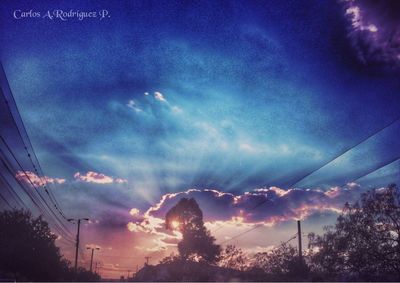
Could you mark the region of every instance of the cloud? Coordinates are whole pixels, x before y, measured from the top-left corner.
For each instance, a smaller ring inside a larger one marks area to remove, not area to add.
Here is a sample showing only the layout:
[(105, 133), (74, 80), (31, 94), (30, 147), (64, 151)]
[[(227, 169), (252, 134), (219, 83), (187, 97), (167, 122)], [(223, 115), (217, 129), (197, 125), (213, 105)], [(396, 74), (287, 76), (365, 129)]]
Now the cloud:
[(170, 231), (165, 229), (164, 220), (161, 218), (151, 216), (146, 212), (140, 219), (136, 213), (134, 216), (135, 220), (128, 222), (127, 229), (132, 232), (139, 233), (143, 233), (147, 234), (152, 243), (151, 247), (147, 247), (146, 250), (150, 252), (160, 251), (164, 251), (169, 247), (175, 247), (182, 238), (182, 234), (177, 231)]
[(376, 67), (383, 67), (386, 69), (400, 69), (400, 6), (398, 1), (376, 1), (368, 0), (364, 1), (354, 0), (343, 1), (345, 8), (345, 16), (349, 19), (350, 25), (348, 31), (348, 35), (360, 61), (366, 65), (372, 65)]
[(83, 176), (80, 172), (74, 173), (74, 177), (76, 180), (89, 183), (104, 184), (118, 183), (119, 184), (123, 183), (127, 183), (126, 179), (119, 178), (115, 178), (108, 176), (104, 174), (91, 171), (89, 171), (84, 175)]
[(317, 189), (300, 189), (296, 188), (287, 190), (276, 187), (262, 188), (240, 194), (228, 193), (213, 189), (191, 189), (181, 192), (164, 194), (158, 203), (148, 208), (146, 212), (141, 215), (139, 210), (135, 208), (130, 209), (132, 220), (126, 225), (129, 231), (137, 233), (146, 233), (154, 237), (153, 241), (156, 249), (161, 250), (171, 246), (176, 246), (182, 236), (179, 232), (166, 230), (164, 226), (164, 218), (167, 212), (171, 208), (182, 198), (195, 198), (203, 212), (205, 224), (212, 232), (222, 227), (234, 231), (244, 231), (257, 226), (271, 227), (284, 222), (300, 219), (304, 220), (314, 215), (326, 212), (336, 214), (340, 213), (346, 201), (356, 201), (362, 189), (357, 183), (350, 183), (343, 187), (334, 187), (324, 191)]
[(139, 215), (140, 211), (140, 210), (136, 208), (132, 208), (130, 211), (130, 215), (135, 216), (135, 215)]
[(155, 99), (163, 102), (167, 102), (167, 100), (165, 99), (163, 94), (157, 91), (155, 92), (154, 93), (154, 97)]
[[(150, 96), (149, 92), (144, 92), (144, 96), (137, 98), (136, 100), (132, 99), (128, 100), (126, 106), (138, 113), (144, 112), (149, 116), (155, 116), (159, 117), (161, 115), (168, 115), (168, 113), (179, 114), (183, 113), (183, 109), (176, 105), (171, 105), (167, 100), (164, 95), (160, 92), (156, 91), (152, 97), (157, 101), (161, 102), (163, 103), (153, 103), (151, 99), (147, 98)], [(163, 110), (166, 112), (162, 114)]]
[(250, 153), (259, 153), (260, 151), (259, 149), (254, 147), (248, 143), (240, 143), (239, 146), (239, 150), (240, 150)]
[(132, 109), (136, 112), (142, 112), (143, 110), (139, 108), (136, 104), (134, 100), (129, 100), (127, 104), (128, 107)]
[(183, 112), (183, 111), (180, 107), (176, 106), (172, 106), (171, 109), (174, 113), (178, 114)]
[(61, 184), (65, 183), (66, 180), (61, 178), (53, 178), (46, 176), (39, 177), (39, 176), (32, 172), (28, 171), (22, 172), (24, 171), (18, 171), (15, 177), (20, 181), (21, 181), (31, 186), (32, 186), (33, 183), (33, 186), (40, 187), (50, 183), (55, 184)]
[(144, 233), (148, 234), (151, 238), (152, 246), (145, 249), (150, 252), (163, 251), (170, 247), (175, 247), (182, 238), (182, 234), (178, 231), (172, 231), (165, 229), (164, 219), (160, 217), (156, 217), (151, 215), (151, 209), (149, 209), (141, 216), (139, 209), (133, 208), (129, 211), (133, 218), (132, 221), (128, 222), (126, 226), (129, 231), (137, 233)]
[(114, 182), (120, 184), (127, 183), (127, 179), (117, 178), (116, 179), (115, 177)]
[(264, 223), (270, 225), (289, 220), (306, 218), (315, 212), (328, 211), (339, 213), (346, 201), (355, 201), (361, 192), (361, 187), (353, 182), (343, 187), (334, 187), (324, 191), (319, 189), (299, 189), (297, 188), (286, 190), (276, 187), (262, 188), (240, 194), (227, 193), (218, 190), (208, 189), (201, 190), (195, 189), (190, 189), (186, 191), (175, 193), (171, 193), (163, 195), (158, 203), (148, 209), (145, 214), (147, 219), (153, 218), (153, 224), (155, 219), (162, 219), (168, 210), (176, 204), (183, 197), (196, 199), (203, 211), (205, 220), (210, 222), (215, 221), (228, 221), (237, 223)]

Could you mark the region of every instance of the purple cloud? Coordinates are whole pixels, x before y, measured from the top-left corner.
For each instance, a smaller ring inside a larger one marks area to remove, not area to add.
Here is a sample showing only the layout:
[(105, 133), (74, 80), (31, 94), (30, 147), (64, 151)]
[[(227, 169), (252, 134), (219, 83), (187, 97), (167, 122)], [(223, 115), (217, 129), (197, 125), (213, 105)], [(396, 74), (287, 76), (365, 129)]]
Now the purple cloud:
[(252, 191), (237, 195), (216, 190), (208, 189), (201, 190), (195, 189), (191, 189), (183, 192), (164, 194), (158, 203), (147, 210), (143, 215), (142, 220), (150, 217), (156, 219), (163, 219), (167, 211), (177, 203), (182, 198), (194, 198), (199, 204), (203, 212), (205, 221), (228, 221), (239, 218), (244, 222), (249, 223), (263, 223), (272, 225), (284, 221), (303, 218), (303, 219), (316, 213), (327, 211), (339, 213), (346, 201), (355, 201), (363, 190), (357, 183), (350, 183), (343, 187), (334, 187), (326, 191), (318, 189), (299, 189), (297, 188), (286, 190), (275, 187), (257, 189)]
[(348, 19), (350, 23), (348, 30), (348, 35), (351, 41), (352, 46), (356, 50), (358, 59), (365, 65), (370, 66), (379, 67), (385, 70), (398, 70), (400, 67), (400, 2), (391, 0), (387, 1), (380, 1), (366, 0), (362, 1), (356, 0), (343, 1), (345, 10), (345, 15)]

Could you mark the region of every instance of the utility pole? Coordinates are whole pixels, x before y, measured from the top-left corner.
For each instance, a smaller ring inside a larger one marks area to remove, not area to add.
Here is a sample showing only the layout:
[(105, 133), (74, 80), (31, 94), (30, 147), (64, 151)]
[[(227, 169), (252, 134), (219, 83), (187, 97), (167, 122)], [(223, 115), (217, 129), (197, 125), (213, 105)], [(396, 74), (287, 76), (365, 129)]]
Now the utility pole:
[(300, 220), (297, 221), (298, 233), (298, 242), (299, 256), (299, 260), (301, 263), (302, 259), (302, 241), (301, 228), (301, 224)]
[(146, 265), (150, 264), (149, 263), (149, 259), (152, 257), (149, 256), (147, 256), (145, 257), (146, 261)]
[[(98, 247), (87, 247), (88, 251), (90, 248), (91, 252), (91, 256), (90, 267), (90, 272), (92, 272), (92, 266), (93, 262), (94, 250), (100, 250), (100, 248)], [(96, 264), (97, 266), (97, 263)]]
[(76, 222), (77, 224), (77, 232), (76, 241), (75, 258), (75, 264), (74, 266), (75, 272), (77, 275), (78, 257), (79, 242), (80, 230), (80, 226), (81, 220), (89, 221), (89, 219), (88, 218), (84, 218), (74, 219), (70, 218), (72, 219), (68, 219), (68, 221), (75, 224)]

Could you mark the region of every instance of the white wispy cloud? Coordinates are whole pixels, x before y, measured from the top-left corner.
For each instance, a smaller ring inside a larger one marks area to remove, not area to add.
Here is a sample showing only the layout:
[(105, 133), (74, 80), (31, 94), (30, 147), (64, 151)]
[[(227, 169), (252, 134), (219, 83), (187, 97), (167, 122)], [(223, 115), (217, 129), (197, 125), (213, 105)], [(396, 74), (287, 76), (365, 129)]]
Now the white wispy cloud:
[(78, 172), (74, 174), (74, 178), (79, 181), (90, 183), (103, 184), (107, 184), (116, 183), (118, 184), (127, 183), (127, 179), (118, 178), (114, 178), (101, 173), (94, 172), (89, 170), (86, 174), (82, 174)]
[(155, 99), (160, 101), (163, 102), (167, 102), (167, 101), (164, 96), (161, 92), (156, 91), (155, 93), (154, 91), (154, 97)]
[(43, 186), (50, 183), (55, 184), (62, 184), (66, 182), (66, 179), (60, 178), (54, 178), (46, 176), (39, 176), (34, 173), (30, 171), (18, 171), (15, 177), (19, 180), (31, 186), (32, 186), (32, 184), (35, 186)]
[(139, 108), (136, 104), (134, 100), (129, 100), (127, 104), (128, 107), (132, 109), (136, 112), (142, 112), (143, 110)]

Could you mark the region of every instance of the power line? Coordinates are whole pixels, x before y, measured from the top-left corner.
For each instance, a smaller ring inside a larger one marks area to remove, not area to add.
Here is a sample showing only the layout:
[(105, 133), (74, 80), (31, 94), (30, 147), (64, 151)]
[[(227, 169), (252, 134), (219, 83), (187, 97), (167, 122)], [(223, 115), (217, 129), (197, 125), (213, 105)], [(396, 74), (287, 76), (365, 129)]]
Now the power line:
[[(388, 128), (400, 120), (400, 116), (399, 116), (383, 127), (372, 133), (352, 146), (347, 148), (331, 159), (327, 161), (323, 164), (304, 175), (289, 186), (289, 188), (294, 186), (304, 179), (323, 168), (334, 161), (350, 151), (351, 150), (368, 140), (374, 136)], [(255, 209), (261, 206), (269, 200), (265, 199), (264, 199), (249, 210), (250, 211)], [(223, 224), (217, 228), (210, 232), (212, 233), (217, 231), (223, 228)], [(358, 178), (358, 179), (362, 177), (363, 176), (359, 177)], [(376, 168), (375, 171), (377, 170)]]
[(264, 225), (262, 224), (257, 224), (257, 225), (250, 229), (236, 235), (235, 236), (220, 243), (220, 245), (224, 244), (240, 237), (260, 227)]
[[(22, 184), (19, 180), (15, 178), (15, 179), (19, 185), (25, 192), (38, 209), (41, 215), (44, 215), (45, 213), (45, 208), (38, 203), (40, 203), (38, 199), (32, 195), (28, 193)], [(60, 226), (56, 223), (54, 223), (55, 225), (53, 228), (61, 235), (63, 235), (64, 232), (62, 231)], [(2, 162), (6, 169), (12, 176), (12, 172), (10, 170), (10, 169), (5, 163), (3, 158), (1, 158), (1, 162)]]
[[(36, 196), (32, 194), (29, 193), (29, 192), (20, 181), (15, 176), (7, 163), (7, 161), (1, 156), (0, 155), (1, 163), (2, 163), (4, 167), (8, 172), (15, 180), (27, 195), (28, 195), (32, 202), (37, 208), (41, 214), (43, 214), (45, 213), (44, 208), (40, 205), (38, 200)], [(0, 149), (0, 153), (5, 157), (1, 148)]]
[(118, 267), (118, 269), (103, 267), (104, 266), (100, 266), (99, 269), (101, 269), (109, 271), (122, 272), (127, 272), (132, 270), (127, 268), (125, 269), (119, 269)]
[(5, 187), (9, 192), (9, 193), (13, 198), (16, 204), (17, 202), (19, 205), (20, 206), (27, 210), (29, 210), (27, 206), (17, 193), (15, 191), (8, 181), (7, 180), (7, 179), (1, 171), (0, 172), (0, 178), (2, 182)]
[[(381, 165), (377, 168), (375, 168), (366, 173), (361, 176), (358, 176), (357, 179), (352, 180), (355, 181), (372, 173), (386, 166), (391, 164), (400, 159), (399, 157), (396, 157), (393, 161), (393, 159), (388, 162), (384, 163), (386, 164)], [(262, 224), (257, 224), (257, 225), (250, 229), (236, 235), (235, 236), (220, 243), (221, 245), (238, 238), (260, 227), (264, 225)]]
[[(24, 174), (27, 179), (31, 184), (33, 188), (35, 188), (36, 191), (44, 203), (48, 206), (47, 202), (46, 202), (42, 196), (38, 191), (36, 187), (24, 169), (23, 169), (21, 164), (16, 157), (7, 143), (1, 135), (0, 137), (1, 141), (2, 141), (13, 158)], [(2, 161), (3, 164), (9, 172), (10, 175), (18, 182), (18, 181), (15, 175), (12, 171), (18, 171), (16, 170), (12, 170), (5, 162), (6, 155), (2, 149), (0, 147), (0, 152), (1, 152), (3, 156)], [(34, 201), (32, 200), (34, 203), (38, 208), (40, 207), (39, 203), (40, 203), (38, 200)], [(39, 210), (44, 214), (46, 210), (42, 208), (42, 209)], [(24, 190), (29, 196), (30, 194), (25, 189)], [(22, 188), (24, 188), (22, 184), (19, 182)], [(50, 211), (51, 211), (50, 207), (48, 207)]]
[(135, 259), (142, 259), (142, 257), (138, 257), (122, 256), (114, 255), (110, 255), (99, 253), (100, 258), (101, 257), (105, 257), (120, 258)]
[(13, 208), (9, 202), (7, 200), (1, 193), (0, 191), (0, 198), (12, 209)]
[[(47, 182), (44, 177), (43, 170), (38, 159), (26, 130), (25, 126), (22, 119), (17, 105), (13, 96), (6, 76), (2, 65), (0, 61), (1, 78), (6, 89), (4, 92), (2, 91), (5, 103), (9, 111), (11, 117), (14, 124), (17, 129), (19, 135), (24, 146), (24, 148), (31, 162), (35, 172), (42, 182), (45, 190), (49, 198), (53, 205), (62, 217), (67, 220), (59, 204), (56, 199), (51, 190), (49, 192), (46, 187)], [(16, 118), (19, 120), (23, 133), (24, 133), (29, 146), (36, 161), (37, 167), (36, 166), (32, 159), (32, 155), (29, 152), (28, 148), (24, 142), (24, 138), (19, 127), (17, 123)], [(14, 116), (8, 101), (6, 97), (6, 92), (9, 91), (9, 96), (14, 106), (16, 111), (16, 115)], [(66, 229), (70, 234), (70, 232), (66, 226), (63, 227)], [(41, 175), (38, 171), (37, 166), (41, 172)], [(56, 217), (58, 221), (60, 220)]]
[[(27, 190), (25, 187), (13, 172), (17, 171), (10, 168), (14, 167), (11, 164), (7, 165), (7, 163), (9, 163), (3, 150), (0, 147), (1, 158), (1, 162), (8, 172), (23, 190), (29, 197), (33, 203), (38, 209), (39, 211), (42, 215), (46, 215), (47, 214), (49, 218), (49, 221), (53, 219), (51, 214), (46, 210), (46, 206), (45, 206), (40, 202), (42, 201), (46, 204), (50, 211), (55, 215), (53, 211), (50, 208), (45, 200), (31, 180), (24, 170), (23, 171), (28, 180), (40, 198), (39, 200), (35, 194), (30, 194), (31, 190)], [(64, 235), (66, 237), (68, 236), (62, 228), (57, 221), (53, 223), (56, 230), (60, 235)], [(11, 153), (18, 164), (20, 167), (21, 165), (15, 156), (11, 150)]]
[[(54, 201), (51, 197), (45, 185), (47, 182), (45, 178), (44, 180), (44, 177), (40, 175), (31, 157), (31, 155), (28, 151), (26, 146), (24, 145), (24, 147), (26, 151), (32, 165), (36, 174), (36, 175), (40, 180), (50, 200), (56, 209), (60, 214), (62, 217), (66, 219), (64, 215), (58, 208)], [(5, 140), (1, 135), (0, 138), (3, 142), (8, 150), (11, 154), (21, 169), (28, 179), (31, 181), (25, 170), (22, 167), (18, 160)], [(65, 226), (63, 227), (69, 232), (68, 228)], [(54, 215), (57, 219), (59, 221), (58, 216)], [(48, 206), (46, 201), (44, 200), (43, 200), (46, 204)], [(49, 206), (49, 210), (51, 210), (52, 212), (52, 210)], [(21, 139), (23, 138), (20, 134)], [(18, 126), (15, 123), (16, 127)], [(35, 189), (37, 189), (36, 186)]]
[[(47, 183), (45, 179), (39, 173), (35, 164), (32, 159), (32, 155), (30, 154), (26, 145), (22, 134), (19, 128), (11, 109), (8, 101), (5, 96), (5, 92), (1, 91), (4, 96), (5, 103), (10, 114), (11, 119), (16, 128), (25, 150), (33, 167), (35, 172), (40, 179), (43, 185)], [(13, 97), (9, 89), (7, 80), (4, 73), (4, 69), (1, 69), (2, 73), (2, 78), (4, 78), (7, 89), (10, 93), (11, 98), (17, 111), (18, 115), (16, 115), (19, 119), (24, 131), (32, 151), (35, 157), (39, 167), (41, 170), (40, 164), (34, 151), (28, 135), (27, 136), (26, 130), (23, 123)], [(51, 198), (51, 196), (46, 187), (45, 190), (48, 195), (50, 200), (53, 204), (56, 209), (60, 214), (64, 219), (65, 217), (63, 214), (58, 208), (55, 202), (54, 203), (55, 197)], [(20, 166), (22, 170), (26, 173), (25, 171), (19, 163), (18, 160), (12, 152), (12, 151), (3, 137), (1, 137), (3, 142), (14, 158)], [(66, 226), (63, 227), (70, 233), (70, 232)], [(47, 202), (44, 199), (44, 201), (48, 207)], [(60, 223), (62, 222), (55, 216)], [(53, 211), (52, 210), (49, 206), (49, 210)]]
[[(382, 168), (394, 163), (399, 160), (400, 160), (400, 157), (396, 157), (386, 162), (382, 164), (384, 165), (380, 165), (376, 167), (375, 167), (371, 170), (368, 171), (368, 172), (356, 177), (352, 182), (356, 181), (364, 177), (369, 175), (374, 172), (377, 171)], [(344, 184), (340, 186), (343, 186), (347, 184), (347, 183)]]
[[(67, 227), (62, 222), (51, 208), (44, 198), (40, 193), (38, 189), (27, 173), (24, 169), (21, 164), (18, 160), (8, 144), (0, 134), (0, 139), (6, 147), (9, 152), (15, 161), (22, 172), (28, 180), (31, 185), (35, 190), (38, 194), (40, 198), (49, 210), (51, 212), (50, 216), (53, 215), (59, 225), (65, 230), (67, 234), (71, 233)], [(14, 175), (11, 171), (10, 174)], [(18, 178), (14, 176), (16, 180)], [(4, 156), (4, 151), (3, 154)]]
[(75, 246), (75, 242), (69, 239), (61, 237), (61, 238), (57, 240), (62, 243), (63, 241), (65, 245), (73, 247)]
[(345, 154), (359, 145), (363, 143), (379, 133), (383, 131), (399, 121), (400, 120), (400, 116), (399, 116), (386, 125), (384, 127), (377, 130), (358, 142), (352, 146), (344, 150), (338, 155), (329, 160), (320, 166), (316, 168), (310, 172), (306, 174), (299, 179), (298, 179), (288, 187), (292, 187), (294, 186), (304, 179), (323, 168), (329, 164)]

